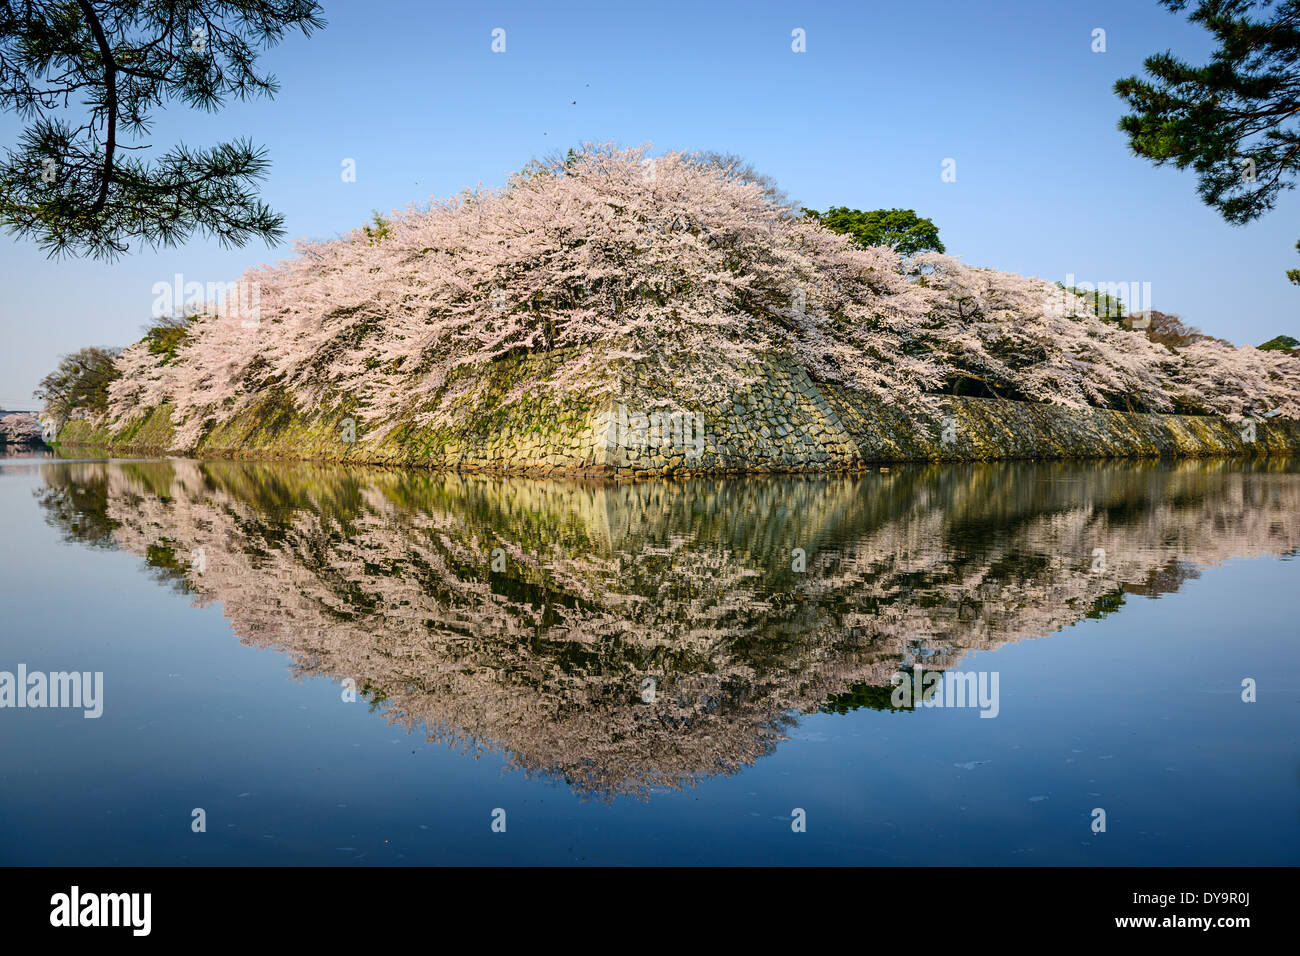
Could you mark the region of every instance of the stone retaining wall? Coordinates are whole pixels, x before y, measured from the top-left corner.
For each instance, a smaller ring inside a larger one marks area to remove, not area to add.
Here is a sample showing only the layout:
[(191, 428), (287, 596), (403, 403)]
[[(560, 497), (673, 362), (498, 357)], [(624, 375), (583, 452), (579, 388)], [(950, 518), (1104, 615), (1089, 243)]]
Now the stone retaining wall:
[(1268, 421), (1238, 426), (1218, 418), (1081, 410), (1003, 400), (953, 397), (939, 399), (933, 412), (918, 416), (842, 386), (814, 382), (799, 366), (776, 357), (754, 370), (755, 381), (721, 405), (704, 404), (672, 391), (659, 372), (634, 364), (608, 368), (606, 380), (593, 382), (590, 394), (555, 399), (540, 391), (511, 402), (502, 397), (521, 383), (540, 381), (554, 365), (554, 357), (531, 356), (463, 373), (475, 377), (455, 427), (435, 428), (400, 423), (374, 439), (349, 414), (346, 404), (302, 410), (282, 395), (268, 394), (242, 412), (212, 423), (194, 447), (177, 449), (168, 406), (149, 409), (115, 432), (83, 420), (69, 422), (58, 438), (66, 448), (101, 448), (117, 454), (180, 454), (197, 457), (317, 460), (412, 466), (452, 471), (629, 479), (665, 475), (843, 471), (892, 462), (943, 460), (1056, 459), (1293, 454), (1300, 449), (1300, 422)]

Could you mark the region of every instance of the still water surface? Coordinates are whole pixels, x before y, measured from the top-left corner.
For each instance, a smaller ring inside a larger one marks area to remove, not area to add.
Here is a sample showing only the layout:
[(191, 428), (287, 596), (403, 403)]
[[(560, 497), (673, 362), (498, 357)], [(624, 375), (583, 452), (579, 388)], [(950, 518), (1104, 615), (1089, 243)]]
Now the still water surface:
[[(0, 459), (0, 671), (103, 671), (103, 716), (67, 709), (0, 708), (0, 863), (16, 864), (830, 863), (847, 864), (1300, 864), (1300, 464), (1291, 461), (904, 466), (860, 477), (598, 484), (476, 478), (290, 463)], [(896, 674), (972, 674), (995, 699), (938, 708), (901, 699)], [(204, 811), (206, 832), (193, 832), (194, 809)]]

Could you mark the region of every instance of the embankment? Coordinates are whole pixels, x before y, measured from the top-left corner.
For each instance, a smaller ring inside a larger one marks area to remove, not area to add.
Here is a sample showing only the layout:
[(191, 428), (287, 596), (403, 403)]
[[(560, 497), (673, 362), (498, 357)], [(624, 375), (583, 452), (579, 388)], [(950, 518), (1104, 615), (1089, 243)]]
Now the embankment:
[(675, 391), (647, 368), (632, 364), (612, 372), (613, 386), (555, 401), (542, 390), (506, 403), (499, 398), (521, 380), (536, 381), (546, 373), (535, 357), (473, 372), (492, 386), (476, 390), (474, 404), (461, 409), (455, 426), (438, 428), (400, 422), (380, 432), (352, 415), (346, 400), (305, 409), (273, 390), (235, 413), (212, 416), (194, 445), (179, 448), (169, 406), (148, 408), (114, 432), (83, 418), (67, 422), (58, 439), (69, 450), (99, 449), (120, 455), (175, 454), (199, 457), (304, 460), (397, 465), (467, 472), (629, 478), (669, 475), (844, 471), (890, 462), (1287, 455), (1300, 451), (1300, 422), (1278, 420), (1232, 423), (1218, 417), (1133, 413), (967, 397), (944, 397), (925, 413), (914, 413), (839, 386), (815, 382), (796, 364), (773, 358), (757, 369), (754, 383), (720, 405), (703, 405)]

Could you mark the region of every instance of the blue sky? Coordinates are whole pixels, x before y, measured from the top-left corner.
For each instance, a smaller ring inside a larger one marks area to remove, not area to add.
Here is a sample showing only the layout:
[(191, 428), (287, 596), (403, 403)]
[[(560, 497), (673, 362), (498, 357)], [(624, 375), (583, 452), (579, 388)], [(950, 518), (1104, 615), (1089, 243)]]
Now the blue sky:
[[(219, 114), (195, 114), (176, 105), (156, 114), (155, 153), (180, 140), (197, 147), (246, 136), (267, 147), (274, 165), (262, 196), (285, 216), (289, 237), (328, 237), (353, 228), (370, 214), (478, 184), (495, 185), (528, 160), (588, 140), (740, 153), (805, 206), (909, 207), (936, 221), (949, 251), (968, 262), (1063, 281), (1150, 282), (1152, 305), (1237, 343), (1257, 343), (1283, 332), (1300, 335), (1300, 291), (1283, 274), (1299, 264), (1300, 194), (1288, 193), (1266, 219), (1232, 228), (1196, 198), (1194, 176), (1131, 157), (1115, 124), (1124, 110), (1111, 85), (1140, 69), (1143, 57), (1166, 48), (1198, 61), (1211, 50), (1206, 34), (1152, 0), (1049, 0), (846, 2), (453, 3), (324, 0), (328, 28), (309, 39), (294, 37), (263, 56), (283, 87), (275, 99), (231, 104)], [(89, 344), (126, 344), (139, 338), (154, 298), (151, 287), (181, 272), (188, 281), (230, 281), (249, 267), (288, 255), (259, 242), (233, 251), (202, 240), (158, 252), (136, 249), (115, 264), (47, 259), (34, 245), (0, 237), (0, 331), (0, 407), (31, 407), (30, 391), (61, 354)], [(0, 117), (0, 144), (13, 144), (18, 122)], [(493, 28), (506, 30), (506, 53), (491, 52)], [(806, 31), (806, 53), (791, 52), (791, 30)], [(1106, 30), (1106, 53), (1091, 52), (1093, 29)], [(342, 182), (341, 163), (356, 160), (356, 182)], [(942, 162), (956, 160), (956, 182), (941, 181)]]

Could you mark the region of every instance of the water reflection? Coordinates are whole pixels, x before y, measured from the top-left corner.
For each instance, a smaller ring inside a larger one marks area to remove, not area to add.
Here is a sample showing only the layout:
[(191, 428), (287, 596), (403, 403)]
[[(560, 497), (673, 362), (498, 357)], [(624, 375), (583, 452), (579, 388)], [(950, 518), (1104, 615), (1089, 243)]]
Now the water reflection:
[(1053, 633), (1084, 618), (1113, 614), (1133, 593), (1153, 597), (1176, 590), (1201, 567), (1235, 557), (1291, 554), (1300, 546), (1300, 472), (1288, 461), (924, 466), (855, 478), (738, 480), (603, 485), (295, 465), (170, 461), (46, 463), (38, 496), (48, 519), (68, 540), (140, 554), (160, 581), (221, 608), (243, 643), (288, 652), (297, 675), (353, 680), (374, 711), (464, 751), (501, 748), (522, 772), (559, 779), (586, 795), (642, 794), (734, 772), (773, 750), (799, 713), (890, 706), (890, 677), (901, 668), (951, 669), (970, 651)]

